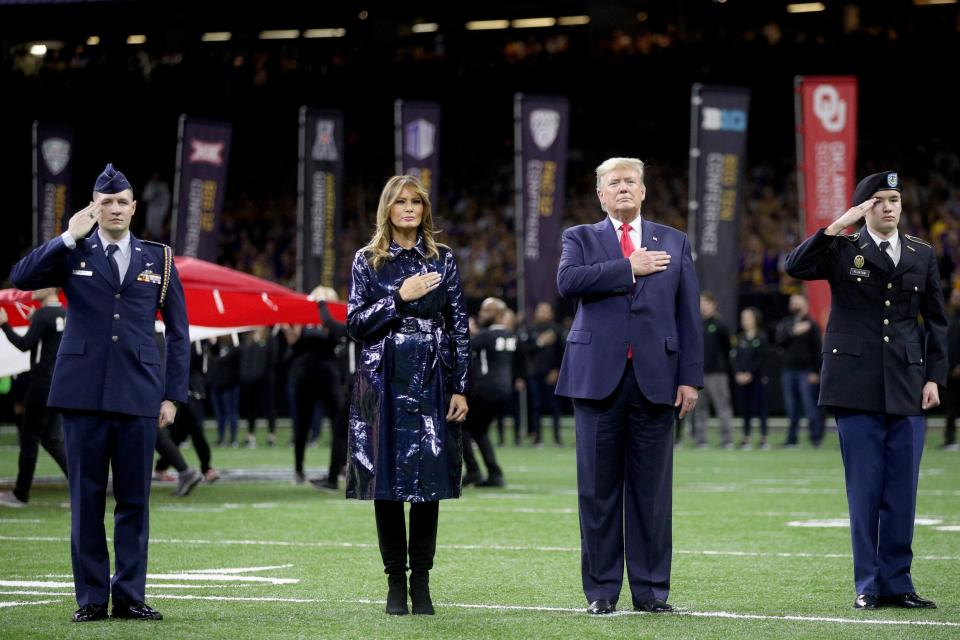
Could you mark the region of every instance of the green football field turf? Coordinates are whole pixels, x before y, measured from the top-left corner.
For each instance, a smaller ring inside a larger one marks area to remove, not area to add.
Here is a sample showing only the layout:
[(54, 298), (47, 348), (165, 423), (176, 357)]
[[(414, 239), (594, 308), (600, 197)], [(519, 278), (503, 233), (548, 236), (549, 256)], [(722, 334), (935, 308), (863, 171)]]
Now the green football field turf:
[[(0, 509), (0, 638), (256, 638), (873, 638), (960, 638), (960, 454), (935, 449), (941, 432), (931, 431), (923, 461), (918, 503), (913, 572), (918, 592), (939, 602), (939, 610), (915, 612), (897, 610), (855, 611), (843, 480), (836, 434), (831, 434), (822, 449), (732, 451), (682, 448), (676, 452), (674, 481), (672, 602), (679, 612), (663, 615), (626, 613), (598, 618), (585, 614), (580, 577), (574, 448), (498, 448), (508, 479), (506, 490), (468, 488), (462, 499), (442, 502), (437, 555), (430, 581), (438, 615), (393, 617), (383, 614), (386, 582), (379, 556), (371, 504), (290, 483), (291, 448), (214, 449), (214, 466), (224, 470), (278, 470), (276, 480), (229, 480), (199, 487), (185, 500), (170, 497), (171, 485), (155, 484), (151, 505), (151, 542), (147, 600), (166, 616), (163, 622), (109, 621), (79, 625), (68, 622), (74, 607), (69, 548), (70, 516), (64, 484), (37, 484), (27, 509)], [(17, 468), (14, 435), (7, 430), (0, 439), (0, 477), (11, 478)], [(307, 449), (307, 466), (315, 473), (326, 467), (329, 450), (323, 446)], [(57, 476), (55, 464), (41, 451), (39, 476)], [(184, 449), (187, 461), (196, 464), (194, 451)], [(620, 601), (629, 608), (629, 591), (625, 588)], [(112, 521), (112, 500), (108, 500), (108, 532)], [(281, 430), (279, 441), (285, 445), (290, 434)]]

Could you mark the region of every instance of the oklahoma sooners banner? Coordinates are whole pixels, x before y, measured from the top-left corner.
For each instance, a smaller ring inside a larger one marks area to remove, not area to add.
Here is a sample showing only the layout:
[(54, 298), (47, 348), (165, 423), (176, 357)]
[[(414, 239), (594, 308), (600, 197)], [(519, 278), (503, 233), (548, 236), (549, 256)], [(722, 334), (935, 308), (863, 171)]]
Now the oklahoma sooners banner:
[(34, 186), (33, 193), (34, 203), (33, 245), (37, 246), (62, 233), (65, 228), (65, 222), (72, 213), (70, 195), (73, 149), (73, 130), (67, 127), (43, 125), (35, 121), (33, 125), (33, 176)]
[(439, 182), (439, 136), (440, 108), (438, 104), (430, 102), (415, 102), (395, 100), (395, 146), (396, 170), (398, 174), (408, 174), (418, 177), (429, 194), (435, 212), (437, 208), (437, 189)]
[(739, 267), (739, 213), (742, 208), (745, 177), (747, 130), (750, 95), (749, 89), (733, 87), (709, 87), (694, 83), (692, 91), (690, 174), (690, 233), (701, 291), (709, 291), (717, 298), (720, 318), (730, 327), (738, 326), (737, 282)]
[(341, 227), (344, 154), (345, 145), (343, 115), (339, 110), (311, 110), (305, 106), (300, 109), (297, 252), (297, 284), (302, 291), (308, 291), (319, 285), (336, 288), (337, 234)]
[[(855, 182), (857, 99), (857, 82), (854, 76), (797, 76), (795, 80), (795, 99), (797, 124), (798, 188), (801, 228), (807, 237), (837, 218), (851, 206), (852, 193)], [(811, 315), (825, 327), (830, 305), (829, 287), (825, 281), (808, 283)]]
[(564, 209), (565, 179), (569, 121), (569, 103), (567, 98), (516, 94), (514, 103), (515, 129), (515, 175), (517, 219), (518, 311), (532, 311), (539, 302), (546, 302), (555, 305), (557, 301), (556, 273), (561, 249), (562, 217)]
[(180, 121), (174, 194), (175, 194), (171, 235), (177, 255), (195, 257), (214, 262), (218, 259), (220, 218), (225, 190), (232, 128), (229, 123), (197, 120), (182, 114)]

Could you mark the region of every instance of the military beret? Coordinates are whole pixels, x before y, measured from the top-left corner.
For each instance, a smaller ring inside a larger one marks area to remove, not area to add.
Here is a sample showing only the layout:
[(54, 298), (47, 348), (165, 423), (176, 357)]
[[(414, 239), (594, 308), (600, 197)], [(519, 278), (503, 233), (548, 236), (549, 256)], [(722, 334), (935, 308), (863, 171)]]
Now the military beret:
[(132, 190), (130, 183), (122, 173), (114, 169), (113, 165), (109, 163), (98, 177), (93, 190), (98, 193), (107, 194), (116, 194), (128, 189)]
[(878, 191), (891, 189), (902, 192), (902, 186), (896, 171), (883, 171), (883, 172), (872, 174), (862, 179), (857, 185), (854, 191), (853, 198), (853, 205), (855, 206), (864, 202), (870, 198)]

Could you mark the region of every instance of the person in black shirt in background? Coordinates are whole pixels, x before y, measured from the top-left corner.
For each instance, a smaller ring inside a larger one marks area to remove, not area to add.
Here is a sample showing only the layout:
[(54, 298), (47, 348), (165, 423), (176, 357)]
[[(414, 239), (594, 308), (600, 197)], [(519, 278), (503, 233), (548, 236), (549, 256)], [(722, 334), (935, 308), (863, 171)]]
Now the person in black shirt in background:
[(692, 433), (697, 447), (707, 447), (707, 425), (711, 405), (718, 419), (721, 438), (721, 448), (732, 448), (732, 432), (731, 425), (733, 414), (731, 402), (730, 381), (730, 362), (731, 340), (729, 331), (717, 316), (717, 300), (708, 290), (700, 293), (700, 310), (703, 323), (704, 349), (704, 386), (700, 401), (695, 406), (691, 415)]
[(941, 448), (950, 451), (959, 451), (960, 447), (956, 441), (956, 421), (960, 413), (960, 290), (954, 288), (950, 294), (948, 305), (948, 330), (947, 334), (948, 362), (949, 371), (944, 398), (944, 405), (946, 416), (946, 422), (944, 432), (944, 438)]
[(734, 359), (734, 378), (737, 386), (736, 390), (743, 419), (743, 438), (740, 445), (741, 449), (752, 449), (750, 437), (752, 418), (758, 417), (761, 435), (760, 449), (768, 449), (767, 432), (767, 409), (766, 386), (768, 381), (764, 373), (764, 365), (767, 349), (767, 343), (761, 327), (762, 321), (760, 311), (752, 306), (741, 311), (740, 318), (742, 332), (737, 336)]
[(267, 443), (270, 447), (276, 444), (276, 420), (274, 374), (277, 356), (276, 342), (269, 327), (261, 326), (250, 333), (241, 348), (239, 373), (241, 389), (240, 404), (243, 416), (247, 422), (248, 432), (245, 445), (250, 448), (255, 448), (257, 444), (255, 434), (257, 420), (262, 417), (266, 419), (268, 428)]
[(806, 297), (800, 294), (792, 294), (788, 304), (790, 315), (779, 322), (776, 331), (776, 344), (782, 351), (782, 387), (784, 403), (789, 419), (789, 431), (784, 447), (798, 447), (798, 433), (801, 414), (807, 418), (811, 444), (819, 448), (824, 432), (823, 418), (817, 400), (817, 389), (819, 382), (821, 339), (820, 327), (808, 312), (809, 307)]
[(541, 302), (535, 307), (533, 323), (520, 334), (521, 346), (526, 358), (527, 368), (526, 387), (528, 395), (529, 434), (534, 445), (542, 445), (541, 424), (543, 413), (549, 411), (553, 420), (554, 440), (556, 445), (562, 445), (560, 430), (560, 406), (555, 390), (563, 354), (563, 331), (560, 325), (554, 321), (554, 308), (547, 302)]
[[(238, 446), (237, 439), (239, 404), (239, 380), (240, 350), (233, 342), (234, 336), (225, 336), (210, 339), (211, 348), (209, 353), (206, 383), (217, 423), (218, 440), (215, 445), (220, 446), (227, 444), (232, 447)], [(226, 439), (226, 433), (229, 425), (229, 443)]]
[(66, 312), (60, 303), (57, 288), (46, 288), (33, 291), (33, 299), (41, 301), (42, 305), (31, 316), (29, 329), (23, 337), (17, 334), (8, 323), (6, 310), (0, 309), (0, 327), (14, 347), (22, 351), (30, 351), (30, 380), (27, 389), (24, 420), (20, 435), (20, 447), (16, 485), (12, 492), (0, 492), (0, 506), (21, 507), (28, 502), (37, 462), (39, 444), (51, 455), (67, 476), (67, 470), (62, 428), (59, 414), (54, 410), (47, 408), (47, 401), (56, 358), (65, 324)]
[(502, 323), (508, 307), (499, 298), (487, 298), (482, 303), (477, 316), (477, 331), (471, 335), (472, 364), (474, 385), (472, 396), (476, 401), (464, 424), (465, 431), (477, 445), (487, 468), (487, 478), (481, 481), (479, 467), (465, 441), (464, 446), (464, 461), (467, 467), (463, 485), (474, 484), (479, 487), (503, 487), (505, 483), (502, 470), (497, 461), (488, 433), (491, 422), (509, 413), (515, 378), (514, 367), (517, 356), (517, 336)]

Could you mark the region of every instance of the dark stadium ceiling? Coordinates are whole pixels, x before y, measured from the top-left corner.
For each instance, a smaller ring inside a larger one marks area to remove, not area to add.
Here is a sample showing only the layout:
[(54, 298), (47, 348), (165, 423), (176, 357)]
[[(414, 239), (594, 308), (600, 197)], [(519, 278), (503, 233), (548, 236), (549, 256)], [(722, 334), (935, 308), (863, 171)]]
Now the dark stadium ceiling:
[(648, 20), (651, 25), (685, 23), (707, 28), (788, 20), (813, 21), (826, 30), (841, 30), (851, 10), (856, 11), (859, 19), (876, 26), (892, 26), (903, 20), (956, 20), (958, 4), (938, 4), (952, 0), (824, 1), (804, 5), (822, 5), (823, 10), (799, 14), (788, 13), (787, 5), (800, 4), (800, 0), (642, 0), (611, 2), (595, 0), (558, 0), (547, 2), (486, 0), (482, 2), (353, 2), (316, 2), (281, 0), (252, 4), (253, 9), (237, 10), (238, 3), (177, 0), (0, 0), (0, 40), (7, 47), (33, 39), (76, 39), (95, 32), (153, 33), (167, 40), (212, 31), (231, 32), (240, 37), (255, 37), (263, 29), (344, 29), (348, 38), (367, 37), (389, 38), (410, 33), (409, 24), (433, 23), (441, 33), (463, 32), (467, 21), (480, 20), (588, 16), (590, 29), (630, 28)]

